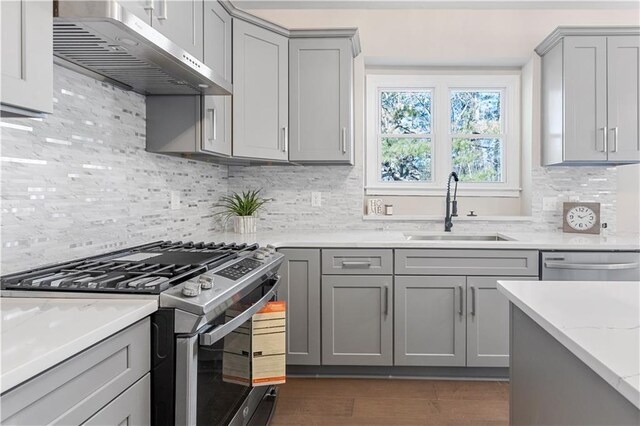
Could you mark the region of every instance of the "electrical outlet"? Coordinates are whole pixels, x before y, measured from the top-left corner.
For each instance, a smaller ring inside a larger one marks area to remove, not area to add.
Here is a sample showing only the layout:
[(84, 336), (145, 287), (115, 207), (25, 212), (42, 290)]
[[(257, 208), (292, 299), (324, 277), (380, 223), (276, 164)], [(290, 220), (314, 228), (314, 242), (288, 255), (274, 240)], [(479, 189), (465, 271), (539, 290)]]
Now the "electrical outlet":
[(170, 191), (170, 200), (171, 210), (179, 210), (181, 206), (180, 199), (180, 192), (178, 191)]
[(542, 205), (543, 211), (553, 211), (557, 210), (557, 205), (558, 201), (556, 197), (543, 197), (543, 201)]
[(322, 203), (322, 201), (321, 192), (311, 192), (311, 205), (314, 207), (320, 207)]

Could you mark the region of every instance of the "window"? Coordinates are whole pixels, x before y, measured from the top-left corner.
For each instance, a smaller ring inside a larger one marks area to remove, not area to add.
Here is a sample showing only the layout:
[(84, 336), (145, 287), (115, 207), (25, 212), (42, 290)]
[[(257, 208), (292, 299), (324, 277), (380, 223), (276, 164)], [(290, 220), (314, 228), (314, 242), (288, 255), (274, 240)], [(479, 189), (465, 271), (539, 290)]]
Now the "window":
[(367, 108), (366, 193), (373, 195), (401, 195), (406, 194), (441, 195), (448, 175), (452, 170), (458, 173), (461, 183), (459, 191), (466, 194), (497, 196), (519, 196), (519, 75), (367, 75)]

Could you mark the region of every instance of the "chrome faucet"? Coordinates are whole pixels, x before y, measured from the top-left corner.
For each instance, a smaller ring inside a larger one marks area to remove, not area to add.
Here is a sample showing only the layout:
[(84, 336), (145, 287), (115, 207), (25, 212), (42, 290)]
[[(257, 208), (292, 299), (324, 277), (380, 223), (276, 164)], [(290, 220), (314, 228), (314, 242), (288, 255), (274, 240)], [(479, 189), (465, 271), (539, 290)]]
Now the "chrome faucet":
[[(446, 212), (444, 226), (445, 224), (445, 232), (450, 232), (453, 225), (452, 221), (452, 217), (457, 217), (457, 185), (459, 180), (458, 176), (455, 172), (451, 172), (448, 178), (447, 190), (446, 199)], [(450, 191), (451, 179), (452, 177), (455, 181), (454, 198), (452, 202), (451, 200)]]

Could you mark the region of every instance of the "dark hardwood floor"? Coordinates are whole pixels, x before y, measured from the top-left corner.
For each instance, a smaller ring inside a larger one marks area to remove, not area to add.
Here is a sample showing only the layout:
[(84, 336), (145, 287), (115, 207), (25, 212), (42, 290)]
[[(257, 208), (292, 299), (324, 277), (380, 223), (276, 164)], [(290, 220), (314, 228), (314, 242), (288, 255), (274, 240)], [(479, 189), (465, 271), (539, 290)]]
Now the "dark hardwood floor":
[(496, 382), (433, 380), (344, 379), (288, 378), (286, 384), (281, 386), (276, 411), (271, 424), (276, 425), (497, 425), (508, 425), (508, 382)]

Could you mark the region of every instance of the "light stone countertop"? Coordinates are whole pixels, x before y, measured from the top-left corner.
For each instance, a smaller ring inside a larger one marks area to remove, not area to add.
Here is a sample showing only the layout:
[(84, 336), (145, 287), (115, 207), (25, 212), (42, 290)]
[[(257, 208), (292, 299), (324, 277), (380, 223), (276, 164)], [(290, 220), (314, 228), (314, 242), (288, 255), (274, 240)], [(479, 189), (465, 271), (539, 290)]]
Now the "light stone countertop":
[(640, 408), (640, 282), (588, 281), (584, 282), (568, 281), (498, 281), (498, 289), (513, 303), (638, 408)]
[[(506, 249), (565, 250), (640, 250), (640, 235), (609, 236), (556, 233), (535, 233), (499, 232), (498, 235), (508, 238), (511, 241), (442, 241), (408, 240), (406, 235), (441, 235), (445, 232), (408, 231), (404, 232), (387, 230), (339, 231), (332, 232), (312, 230), (294, 230), (290, 231), (266, 231), (253, 234), (238, 234), (230, 232), (210, 234), (209, 240), (242, 243), (252, 243), (257, 242), (261, 245), (271, 244), (277, 247), (342, 248), (401, 248)], [(480, 230), (474, 233), (464, 232), (457, 233), (454, 229), (452, 235), (497, 234), (493, 232), (484, 233)]]
[(22, 383), (155, 312), (158, 307), (157, 298), (151, 299), (61, 299), (27, 298), (0, 298), (1, 343), (0, 360), (0, 394)]

